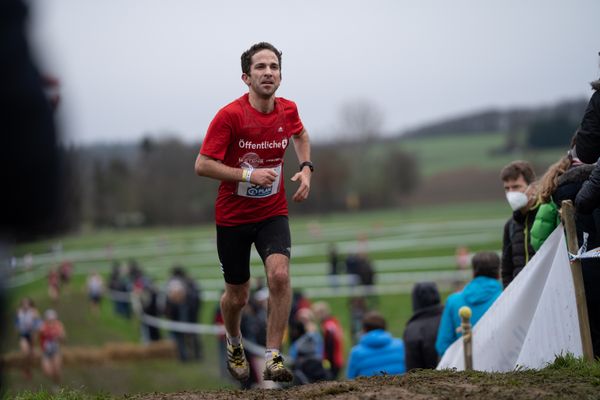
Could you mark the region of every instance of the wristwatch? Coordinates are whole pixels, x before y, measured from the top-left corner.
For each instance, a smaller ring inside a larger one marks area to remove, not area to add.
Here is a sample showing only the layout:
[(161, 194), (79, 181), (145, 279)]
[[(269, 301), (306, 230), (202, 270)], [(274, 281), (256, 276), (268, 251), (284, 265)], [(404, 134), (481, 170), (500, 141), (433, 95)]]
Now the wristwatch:
[(299, 169), (301, 172), (304, 167), (308, 166), (312, 173), (313, 171), (314, 173), (314, 167), (312, 162), (308, 161), (305, 161), (300, 164)]

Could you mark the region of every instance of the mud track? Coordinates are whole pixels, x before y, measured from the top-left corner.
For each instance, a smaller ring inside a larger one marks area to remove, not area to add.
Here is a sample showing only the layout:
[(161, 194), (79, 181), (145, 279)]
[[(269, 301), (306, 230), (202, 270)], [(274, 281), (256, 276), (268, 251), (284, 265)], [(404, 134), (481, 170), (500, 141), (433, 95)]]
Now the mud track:
[(128, 399), (170, 400), (239, 399), (256, 400), (307, 399), (323, 400), (336, 399), (362, 400), (385, 399), (408, 399), (412, 400), (431, 399), (559, 399), (600, 399), (600, 377), (584, 377), (570, 374), (563, 371), (525, 371), (502, 374), (494, 374), (473, 372), (469, 373), (446, 371), (428, 371), (422, 370), (412, 372), (403, 376), (389, 376), (369, 378), (361, 378), (351, 381), (326, 382), (282, 389), (272, 389), (234, 390), (147, 394), (128, 397)]

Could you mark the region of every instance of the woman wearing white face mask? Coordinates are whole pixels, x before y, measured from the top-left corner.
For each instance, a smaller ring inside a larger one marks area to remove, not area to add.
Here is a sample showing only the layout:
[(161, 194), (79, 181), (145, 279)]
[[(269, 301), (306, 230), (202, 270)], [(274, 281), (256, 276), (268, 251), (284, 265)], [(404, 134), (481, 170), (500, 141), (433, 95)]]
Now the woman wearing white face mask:
[(535, 174), (530, 164), (525, 161), (514, 161), (503, 168), (500, 175), (509, 205), (514, 212), (506, 223), (504, 228), (501, 273), (503, 285), (506, 289), (509, 284), (527, 264), (535, 252), (530, 242), (530, 232), (538, 209), (536, 187), (534, 183)]

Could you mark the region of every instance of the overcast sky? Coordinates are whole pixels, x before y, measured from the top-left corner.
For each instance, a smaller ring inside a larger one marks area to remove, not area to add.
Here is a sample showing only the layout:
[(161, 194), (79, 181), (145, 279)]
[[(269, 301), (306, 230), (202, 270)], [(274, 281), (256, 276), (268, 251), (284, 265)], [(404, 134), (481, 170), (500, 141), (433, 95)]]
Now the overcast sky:
[(77, 143), (138, 141), (144, 134), (175, 133), (189, 143), (199, 143), (216, 111), (248, 90), (241, 80), (240, 54), (256, 41), (269, 41), (283, 51), (282, 69), (283, 79), (278, 95), (296, 101), (300, 115), (313, 141), (330, 140), (340, 133), (342, 105), (358, 101), (368, 101), (380, 110), (384, 118), (383, 129), (388, 134), (446, 117), (491, 107), (530, 106), (555, 103), (559, 100), (591, 96), (588, 82), (599, 77), (598, 52), (600, 48), (600, 0), (510, 0), (496, 1), (462, 0), (445, 1), (363, 0), (243, 1), (157, 0), (31, 0), (32, 39), (41, 68), (60, 78), (62, 100), (60, 111), (63, 131), (70, 140)]

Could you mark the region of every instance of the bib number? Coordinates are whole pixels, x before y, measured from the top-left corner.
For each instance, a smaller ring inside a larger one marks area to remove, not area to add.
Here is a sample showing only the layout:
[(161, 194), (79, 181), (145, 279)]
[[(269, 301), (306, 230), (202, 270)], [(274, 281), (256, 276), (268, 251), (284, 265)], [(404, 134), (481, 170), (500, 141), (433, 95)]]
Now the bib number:
[(263, 198), (271, 196), (277, 194), (279, 191), (280, 182), (282, 166), (278, 165), (277, 167), (272, 168), (276, 172), (277, 176), (275, 180), (271, 186), (265, 187), (257, 185), (247, 182), (238, 182), (237, 195), (245, 197), (254, 198)]

